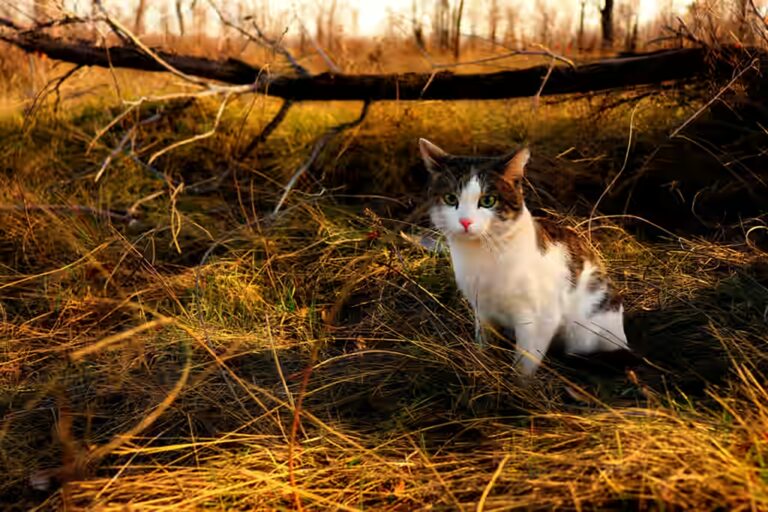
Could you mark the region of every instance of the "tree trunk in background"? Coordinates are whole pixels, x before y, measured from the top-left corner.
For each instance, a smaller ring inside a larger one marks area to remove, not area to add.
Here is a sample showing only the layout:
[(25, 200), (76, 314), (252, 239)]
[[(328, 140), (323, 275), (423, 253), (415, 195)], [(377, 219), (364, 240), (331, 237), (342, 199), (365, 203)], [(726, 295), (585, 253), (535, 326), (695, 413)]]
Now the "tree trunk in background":
[(491, 44), (495, 46), (496, 42), (499, 13), (498, 0), (491, 0), (490, 4), (489, 15), (489, 35)]
[(326, 42), (325, 44), (328, 51), (333, 52), (334, 50), (334, 36), (335, 20), (337, 4), (337, 0), (332, 0), (330, 8), (327, 14), (326, 24)]
[(577, 45), (579, 51), (583, 51), (584, 47), (584, 26), (585, 18), (586, 0), (581, 0), (580, 9), (579, 25), (577, 39)]
[(448, 0), (435, 0), (435, 15), (433, 19), (433, 36), (435, 39), (435, 44), (441, 51), (450, 48), (450, 6)]
[(613, 14), (614, 0), (604, 0), (604, 5), (600, 12), (601, 18), (602, 40), (602, 49), (611, 49), (613, 46), (613, 40), (614, 36), (613, 31)]
[(634, 53), (637, 49), (638, 33), (639, 29), (638, 25), (639, 23), (639, 15), (635, 14), (633, 21), (631, 30), (627, 38), (626, 51)]
[(420, 48), (426, 48), (423, 30), (422, 22), (419, 16), (418, 17), (417, 0), (412, 0), (412, 16), (411, 21), (413, 34), (416, 45)]
[(321, 9), (318, 13), (315, 21), (316, 25), (315, 40), (317, 44), (322, 44), (324, 36), (324, 14)]
[(144, 19), (147, 5), (146, 0), (139, 0), (138, 5), (136, 9), (136, 13), (133, 32), (137, 35), (143, 34), (144, 28)]
[(517, 14), (514, 8), (510, 7), (506, 7), (506, 13), (507, 25), (505, 33), (504, 40), (506, 45), (512, 48), (517, 48), (519, 42), (517, 39), (515, 31), (517, 22)]
[(179, 27), (180, 36), (185, 36), (185, 28), (183, 8), (183, 0), (176, 0), (175, 3), (176, 14)]
[(453, 51), (454, 59), (458, 60), (460, 56), (461, 32), (461, 25), (463, 13), (464, 5), (464, 0), (460, 0), (455, 16), (455, 30), (453, 44)]

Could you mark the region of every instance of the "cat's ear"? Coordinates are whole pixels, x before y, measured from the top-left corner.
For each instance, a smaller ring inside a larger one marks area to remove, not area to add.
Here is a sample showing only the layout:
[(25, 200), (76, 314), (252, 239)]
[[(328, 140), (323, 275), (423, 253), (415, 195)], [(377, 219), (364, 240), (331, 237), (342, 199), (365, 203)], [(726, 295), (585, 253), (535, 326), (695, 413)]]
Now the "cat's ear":
[(524, 175), (525, 167), (530, 158), (530, 151), (527, 147), (519, 150), (510, 157), (506, 158), (505, 161), (503, 171), (503, 177), (510, 182), (522, 177)]
[(435, 172), (440, 169), (442, 160), (447, 156), (446, 152), (426, 139), (420, 137), (419, 142), (419, 147), (422, 158), (428, 171)]

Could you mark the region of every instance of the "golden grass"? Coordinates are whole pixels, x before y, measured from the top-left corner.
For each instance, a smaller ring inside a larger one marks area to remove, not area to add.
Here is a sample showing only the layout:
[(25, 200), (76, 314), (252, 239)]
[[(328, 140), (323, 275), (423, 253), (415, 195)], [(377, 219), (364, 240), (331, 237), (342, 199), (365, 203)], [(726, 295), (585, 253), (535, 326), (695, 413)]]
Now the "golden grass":
[[(743, 243), (670, 236), (644, 238), (608, 218), (594, 220), (595, 237), (626, 297), (629, 337), (648, 361), (629, 374), (580, 371), (553, 359), (532, 388), (520, 389), (511, 370), (511, 349), (503, 344), (480, 353), (471, 344), (472, 320), (456, 293), (446, 259), (407, 242), (398, 233), (419, 229), (404, 203), (417, 196), (415, 136), (426, 134), (456, 151), (497, 151), (528, 137), (539, 158), (530, 179), (543, 185), (531, 202), (558, 210), (570, 224), (583, 221), (583, 203), (573, 183), (605, 186), (596, 171), (620, 167), (630, 110), (620, 107), (596, 121), (587, 100), (531, 109), (530, 102), (375, 104), (366, 122), (331, 145), (317, 166), (325, 191), (308, 179), (292, 194), (278, 219), (265, 218), (313, 139), (327, 127), (357, 115), (355, 105), (301, 105), (258, 153), (240, 162), (234, 156), (277, 108), (273, 102), (257, 100), (246, 120), (247, 100), (236, 100), (225, 113), (217, 135), (160, 157), (154, 166), (175, 182), (171, 185), (126, 155), (116, 157), (97, 185), (92, 178), (135, 118), (120, 124), (86, 151), (93, 137), (119, 111), (111, 100), (83, 100), (54, 115), (46, 106), (34, 121), (10, 114), (3, 123), (0, 236), (3, 356), (0, 366), (0, 428), (1, 500), (22, 507), (107, 510), (272, 509), (342, 510), (693, 509), (761, 510), (768, 508), (768, 398), (764, 382), (766, 361), (764, 252)], [(144, 161), (165, 145), (210, 128), (218, 105), (209, 99), (138, 133), (134, 153)], [(636, 119), (641, 144), (659, 139), (686, 114), (673, 106), (647, 102)], [(124, 211), (143, 197), (139, 218), (130, 224), (66, 207)], [(566, 383), (581, 389), (588, 400), (576, 404), (562, 392)], [(140, 114), (148, 117), (158, 106), (150, 104)], [(226, 176), (215, 188), (211, 176)]]

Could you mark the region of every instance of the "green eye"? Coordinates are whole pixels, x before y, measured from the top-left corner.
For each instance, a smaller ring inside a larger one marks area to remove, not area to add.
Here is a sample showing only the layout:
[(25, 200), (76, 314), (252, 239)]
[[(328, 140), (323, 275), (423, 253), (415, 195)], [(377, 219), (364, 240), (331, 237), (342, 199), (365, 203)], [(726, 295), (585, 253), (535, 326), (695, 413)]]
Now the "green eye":
[(448, 193), (443, 196), (443, 200), (446, 205), (451, 206), (457, 206), (459, 201), (458, 202), (458, 198), (455, 194), (449, 193)]
[(479, 206), (485, 208), (491, 208), (496, 204), (497, 200), (496, 196), (492, 195), (484, 195), (480, 197), (479, 202)]

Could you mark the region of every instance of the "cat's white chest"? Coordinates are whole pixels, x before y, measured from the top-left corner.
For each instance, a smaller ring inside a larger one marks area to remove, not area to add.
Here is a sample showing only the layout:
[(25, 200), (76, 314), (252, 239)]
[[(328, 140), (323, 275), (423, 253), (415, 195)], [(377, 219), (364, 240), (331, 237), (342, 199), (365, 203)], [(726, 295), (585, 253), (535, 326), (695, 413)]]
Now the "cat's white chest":
[(511, 261), (511, 254), (499, 248), (490, 249), (481, 244), (463, 243), (453, 243), (451, 247), (451, 257), (457, 286), (476, 311), (484, 320), (495, 320), (508, 325), (513, 321), (510, 317), (519, 312), (530, 309), (531, 302), (536, 300), (533, 276), (527, 271), (524, 255), (518, 255), (517, 261)]

